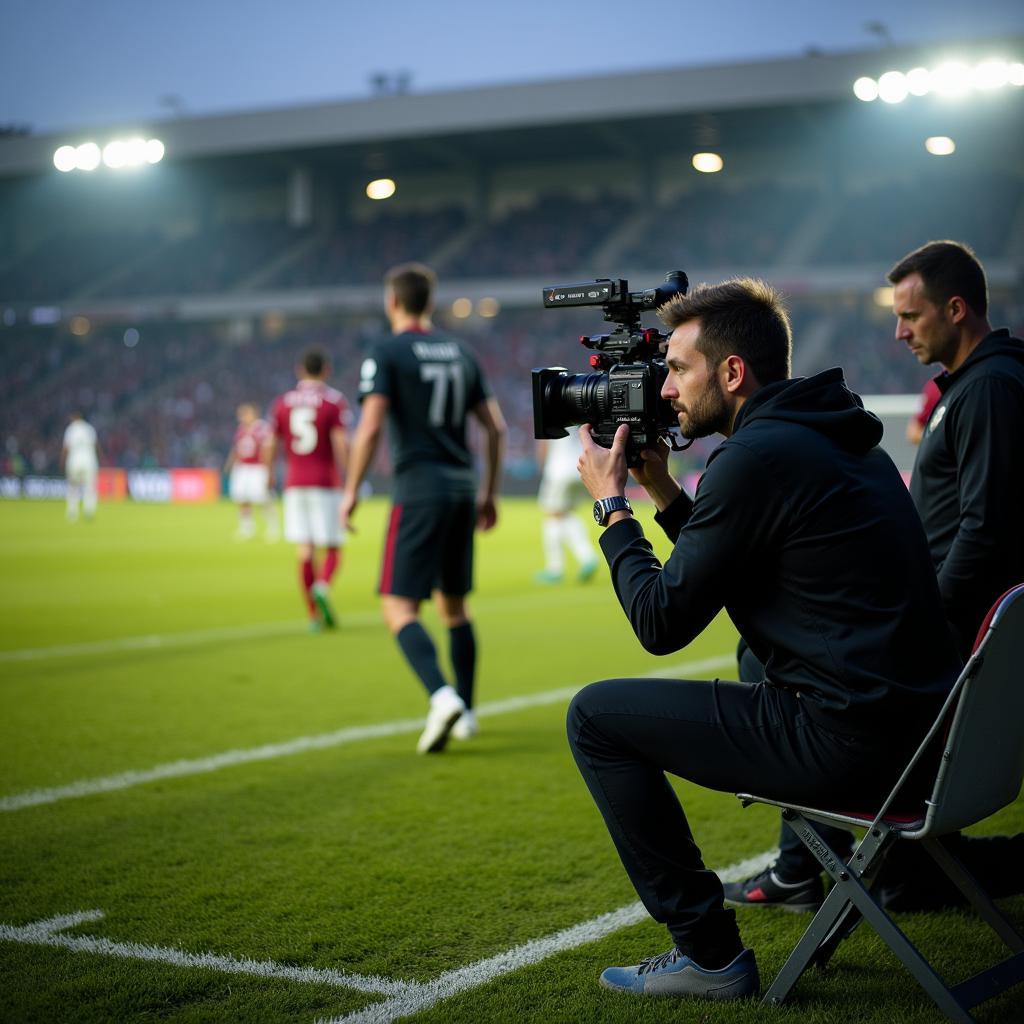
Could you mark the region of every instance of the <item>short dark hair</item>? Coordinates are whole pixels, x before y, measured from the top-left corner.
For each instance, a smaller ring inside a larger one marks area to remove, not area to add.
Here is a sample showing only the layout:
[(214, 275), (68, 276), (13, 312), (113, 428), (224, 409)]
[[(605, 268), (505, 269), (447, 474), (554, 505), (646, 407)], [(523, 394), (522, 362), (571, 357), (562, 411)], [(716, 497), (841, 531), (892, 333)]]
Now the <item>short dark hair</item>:
[(658, 315), (666, 326), (672, 329), (690, 321), (699, 320), (701, 325), (696, 346), (711, 366), (716, 366), (729, 355), (739, 355), (750, 368), (759, 384), (763, 385), (790, 378), (791, 372), (792, 333), (789, 318), (779, 293), (763, 281), (750, 278), (735, 278), (717, 285), (699, 284), (687, 295), (676, 295), (658, 309)]
[(888, 280), (895, 285), (915, 272), (921, 276), (925, 298), (935, 305), (942, 305), (955, 296), (961, 297), (976, 315), (983, 317), (987, 315), (988, 293), (985, 272), (974, 251), (966, 244), (951, 240), (935, 240), (927, 243), (901, 259), (888, 273)]
[(304, 371), (312, 377), (318, 377), (322, 375), (327, 364), (327, 357), (325, 352), (320, 349), (310, 349), (305, 352), (302, 363)]
[(385, 283), (393, 292), (400, 308), (413, 315), (419, 316), (425, 313), (430, 306), (436, 284), (436, 275), (429, 267), (418, 263), (407, 263), (392, 268), (385, 276)]

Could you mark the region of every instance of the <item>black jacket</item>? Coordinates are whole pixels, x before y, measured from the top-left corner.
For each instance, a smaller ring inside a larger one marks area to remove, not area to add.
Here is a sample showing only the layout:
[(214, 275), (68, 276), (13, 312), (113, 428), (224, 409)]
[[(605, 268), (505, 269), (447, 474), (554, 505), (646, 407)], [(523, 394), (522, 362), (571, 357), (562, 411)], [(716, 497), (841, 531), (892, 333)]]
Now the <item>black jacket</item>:
[(601, 538), (618, 597), (643, 647), (661, 655), (681, 649), (699, 635), (723, 606), (764, 667), (767, 681), (799, 692), (810, 715), (826, 726), (852, 734), (892, 731), (931, 719), (959, 671), (959, 661), (944, 622), (937, 586), (920, 521), (897, 469), (878, 445), (883, 426), (846, 387), (841, 370), (833, 369), (815, 376), (784, 381), (761, 388), (739, 411), (732, 436), (712, 452), (692, 503), (684, 493), (657, 518), (676, 547), (662, 568), (634, 519), (611, 526)]
[(1024, 344), (1003, 328), (989, 334), (953, 374), (942, 373), (936, 380), (942, 395), (929, 420), (917, 456), (911, 480), (911, 494), (922, 519), (945, 610), (963, 655), (969, 653), (980, 624), (992, 603), (1008, 588), (1024, 581), (1024, 532), (1021, 527), (1024, 511)]

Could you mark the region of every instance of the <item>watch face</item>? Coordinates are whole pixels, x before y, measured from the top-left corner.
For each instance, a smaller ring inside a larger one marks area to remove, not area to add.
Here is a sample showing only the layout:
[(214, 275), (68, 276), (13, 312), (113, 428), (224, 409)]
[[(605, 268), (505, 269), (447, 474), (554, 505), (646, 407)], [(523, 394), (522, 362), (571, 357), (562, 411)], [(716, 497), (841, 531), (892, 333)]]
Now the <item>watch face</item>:
[(595, 501), (593, 508), (593, 517), (598, 525), (603, 525), (604, 515), (600, 501)]

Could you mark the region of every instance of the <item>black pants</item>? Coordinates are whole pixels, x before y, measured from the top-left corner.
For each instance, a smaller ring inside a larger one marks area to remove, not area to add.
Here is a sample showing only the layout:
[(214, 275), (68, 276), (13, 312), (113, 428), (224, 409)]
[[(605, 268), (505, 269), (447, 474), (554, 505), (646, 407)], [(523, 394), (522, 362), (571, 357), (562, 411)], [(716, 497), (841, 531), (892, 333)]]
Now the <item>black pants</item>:
[(851, 806), (879, 798), (889, 790), (908, 752), (872, 739), (843, 735), (823, 728), (807, 715), (803, 702), (792, 693), (765, 683), (752, 684), (718, 681), (683, 681), (644, 678), (610, 680), (590, 685), (578, 693), (569, 707), (567, 727), (572, 753), (607, 826), (629, 878), (652, 918), (666, 925), (678, 947), (708, 968), (727, 962), (742, 948), (733, 912), (724, 908), (721, 881), (704, 865), (685, 814), (664, 774), (670, 773), (708, 788), (727, 792), (750, 791), (766, 797), (827, 806)]
[[(788, 824), (782, 820), (779, 839), (780, 854), (774, 868), (783, 881), (800, 881), (820, 874), (820, 866)], [(740, 677), (743, 681), (755, 682), (763, 679), (765, 674), (764, 666), (754, 655), (741, 637), (737, 650), (737, 660)], [(817, 822), (815, 827), (826, 842), (845, 859), (852, 852), (853, 834), (847, 830)]]

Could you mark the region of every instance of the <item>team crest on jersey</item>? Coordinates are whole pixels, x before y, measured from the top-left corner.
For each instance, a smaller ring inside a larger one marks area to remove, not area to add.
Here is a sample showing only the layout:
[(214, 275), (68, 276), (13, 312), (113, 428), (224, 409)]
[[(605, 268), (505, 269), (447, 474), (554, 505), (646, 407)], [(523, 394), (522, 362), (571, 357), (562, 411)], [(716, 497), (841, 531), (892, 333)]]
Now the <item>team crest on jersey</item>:
[(360, 376), (359, 391), (364, 392), (372, 390), (377, 370), (377, 364), (375, 359), (368, 357), (362, 362), (360, 370)]
[(940, 404), (933, 414), (928, 425), (928, 430), (929, 434), (935, 430), (943, 418), (946, 412), (946, 404)]

